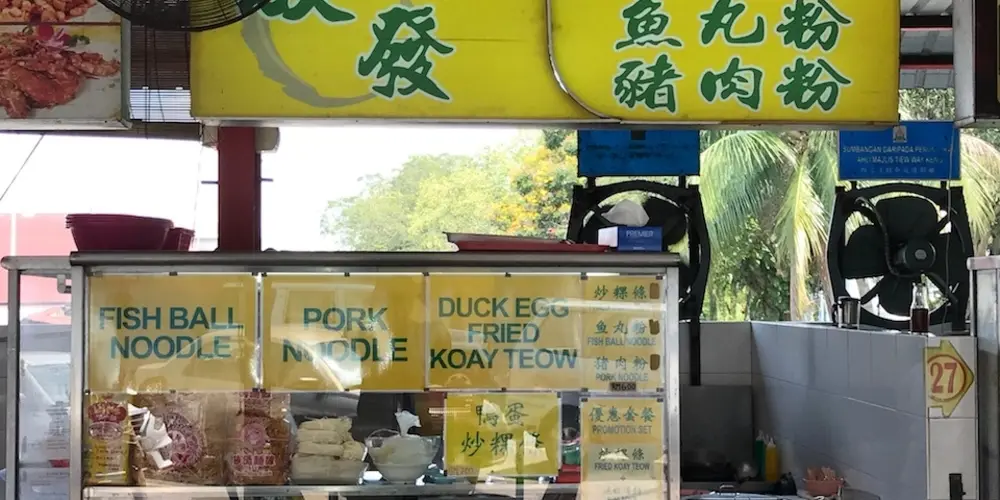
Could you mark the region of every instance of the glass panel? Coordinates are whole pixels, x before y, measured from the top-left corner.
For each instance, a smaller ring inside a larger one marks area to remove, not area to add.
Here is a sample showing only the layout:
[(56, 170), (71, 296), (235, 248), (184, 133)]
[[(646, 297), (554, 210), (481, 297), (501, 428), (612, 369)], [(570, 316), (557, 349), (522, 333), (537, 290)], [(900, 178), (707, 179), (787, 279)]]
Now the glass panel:
[[(71, 356), (70, 295), (58, 293), (56, 279), (24, 276), (21, 280), (21, 290), (19, 318), (20, 330), (20, 359), (8, 361), (19, 363), (20, 383), (18, 427), (19, 445), (19, 499), (64, 499), (69, 495), (70, 426), (69, 405), (71, 381)], [(45, 300), (37, 300), (37, 296), (45, 296)]]
[[(504, 494), (576, 493), (581, 487), (594, 498), (630, 496), (662, 499), (665, 481), (668, 391), (667, 357), (676, 355), (676, 337), (667, 335), (666, 283), (661, 276), (493, 273), (372, 274), (268, 274), (258, 282), (236, 275), (104, 276), (90, 280), (88, 387), (95, 389), (85, 413), (85, 477), (93, 499), (126, 493), (172, 493), (172, 498), (230, 498), (224, 487), (244, 486), (243, 497), (323, 497), (335, 493), (391, 497), (445, 493), (460, 496), (473, 492)], [(253, 317), (245, 316), (247, 290), (260, 290), (259, 338)], [(230, 357), (220, 355), (218, 337), (235, 335), (234, 324), (245, 327)], [(208, 325), (192, 321), (199, 306)]]

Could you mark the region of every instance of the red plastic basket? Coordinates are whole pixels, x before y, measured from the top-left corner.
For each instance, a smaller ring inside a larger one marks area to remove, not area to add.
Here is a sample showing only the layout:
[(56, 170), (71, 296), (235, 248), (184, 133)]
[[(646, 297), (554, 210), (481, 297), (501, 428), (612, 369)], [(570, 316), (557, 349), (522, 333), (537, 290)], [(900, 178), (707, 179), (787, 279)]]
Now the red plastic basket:
[(195, 232), (192, 230), (184, 228), (176, 228), (176, 227), (169, 230), (163, 245), (163, 250), (170, 251), (176, 250), (179, 251), (189, 251), (194, 238)]
[(67, 226), (70, 230), (79, 251), (153, 251), (162, 249), (169, 230), (174, 226), (170, 220), (126, 215), (98, 214), (69, 214), (67, 218)]
[(609, 247), (603, 245), (589, 244), (577, 244), (561, 240), (524, 237), (525, 238), (508, 236), (450, 233), (448, 235), (449, 241), (457, 246), (459, 251), (520, 252), (570, 252), (599, 253), (608, 251)]

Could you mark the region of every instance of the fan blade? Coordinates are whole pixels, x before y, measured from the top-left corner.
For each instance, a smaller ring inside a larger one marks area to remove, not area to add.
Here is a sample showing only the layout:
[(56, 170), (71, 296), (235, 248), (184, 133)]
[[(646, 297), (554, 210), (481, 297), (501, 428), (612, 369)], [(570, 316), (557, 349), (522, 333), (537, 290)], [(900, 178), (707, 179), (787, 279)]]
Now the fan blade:
[(864, 225), (855, 230), (849, 238), (841, 258), (841, 271), (844, 279), (855, 279), (882, 276), (888, 272), (885, 256), (885, 246), (882, 232), (875, 225)]
[(694, 268), (688, 264), (682, 263), (679, 270), (679, 290), (681, 291), (681, 295), (684, 295), (695, 279), (696, 275)]
[(902, 196), (883, 199), (876, 203), (876, 209), (892, 242), (901, 242), (920, 237), (929, 237), (933, 232), (939, 220), (938, 212), (934, 205), (925, 199), (914, 196)]
[(878, 293), (879, 305), (886, 311), (892, 314), (900, 316), (908, 316), (912, 300), (914, 280), (892, 276), (885, 276), (882, 281), (889, 280), (881, 286)]
[(968, 278), (969, 272), (967, 268), (967, 256), (963, 250), (961, 236), (955, 231), (948, 233), (936, 235), (929, 240), (935, 250), (935, 259), (930, 271), (936, 274), (951, 285), (962, 279)]
[(643, 207), (649, 216), (649, 221), (647, 227), (651, 226), (655, 227), (658, 226), (663, 228), (663, 242), (664, 248), (677, 243), (681, 241), (687, 233), (688, 225), (687, 217), (685, 211), (680, 207), (673, 203), (658, 197), (652, 196), (643, 202)]
[(598, 243), (600, 229), (615, 225), (606, 220), (603, 215), (608, 210), (603, 207), (598, 207), (584, 225), (580, 232), (578, 243), (587, 243), (594, 244)]

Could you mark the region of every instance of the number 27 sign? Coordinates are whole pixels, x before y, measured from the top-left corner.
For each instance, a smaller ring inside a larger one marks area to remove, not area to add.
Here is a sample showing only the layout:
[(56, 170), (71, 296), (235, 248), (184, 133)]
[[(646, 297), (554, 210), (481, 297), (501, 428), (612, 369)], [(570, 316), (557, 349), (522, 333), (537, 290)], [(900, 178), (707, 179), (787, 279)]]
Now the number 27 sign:
[(929, 407), (940, 408), (944, 417), (949, 418), (972, 385), (974, 380), (974, 373), (949, 340), (942, 340), (938, 347), (925, 347), (925, 373), (927, 401)]

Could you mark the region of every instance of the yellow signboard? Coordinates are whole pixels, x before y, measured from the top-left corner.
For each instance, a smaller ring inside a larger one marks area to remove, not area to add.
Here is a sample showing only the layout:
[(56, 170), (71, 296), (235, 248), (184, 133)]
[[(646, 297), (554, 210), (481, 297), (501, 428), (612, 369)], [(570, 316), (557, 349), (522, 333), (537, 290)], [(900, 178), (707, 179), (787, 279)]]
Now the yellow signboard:
[(571, 120), (595, 119), (561, 90), (551, 71), (547, 48), (544, 0), (440, 0), (430, 1), (364, 0), (320, 0), (313, 2), (274, 0), (256, 15), (239, 24), (196, 34), (192, 38), (191, 68), (192, 114), (199, 117), (255, 118), (399, 118), (419, 120), (462, 119)]
[(949, 418), (974, 383), (974, 373), (951, 342), (943, 339), (938, 347), (925, 347), (925, 370), (926, 392), (929, 406), (941, 409), (942, 417)]
[(896, 122), (898, 90), (899, 2), (860, 0), (785, 0), (769, 1), (723, 0), (551, 0), (555, 67), (566, 89), (598, 114), (630, 121), (761, 122)]
[(173, 390), (180, 391), (249, 390), (255, 386), (251, 366), (255, 342), (255, 310), (256, 294), (254, 277), (247, 275), (214, 275), (98, 276), (88, 280), (89, 293), (87, 333), (89, 358), (87, 368), (87, 389), (96, 392), (111, 392)]
[(587, 361), (583, 386), (592, 392), (655, 392), (665, 386), (665, 372), (663, 368), (665, 295), (665, 281), (651, 277), (615, 277), (590, 277), (586, 282), (585, 289), (588, 305), (582, 316), (584, 336), (584, 356)]
[(264, 388), (273, 391), (295, 390), (308, 391), (379, 390), (415, 391), (424, 389), (425, 365), (425, 323), (424, 280), (420, 275), (382, 275), (321, 276), (313, 275), (267, 275), (263, 281), (263, 297), (264, 357), (263, 368)]
[(487, 393), (483, 394), (448, 394), (445, 404), (444, 458), (446, 470), (450, 476), (476, 477), (488, 475), (519, 476), (554, 476), (558, 474), (561, 446), (560, 401), (555, 393)]
[(444, 389), (551, 389), (579, 389), (581, 379), (579, 298), (583, 287), (580, 276), (564, 275), (534, 276), (473, 275), (431, 275), (430, 279), (430, 294), (429, 387)]
[(583, 122), (587, 121), (854, 123), (897, 121), (898, 89), (899, 5), (865, 0), (685, 0), (319, 0), (315, 2), (272, 0), (262, 11), (239, 24), (193, 35), (191, 60), (192, 112), (196, 117), (250, 119), (355, 118), (424, 120), (495, 120)]
[(609, 498), (658, 499), (664, 498), (666, 485), (664, 472), (665, 462), (665, 449), (663, 411), (663, 401), (652, 397), (637, 398), (591, 398), (582, 402), (581, 415), (583, 422), (581, 430), (581, 491), (586, 498), (605, 499)]

